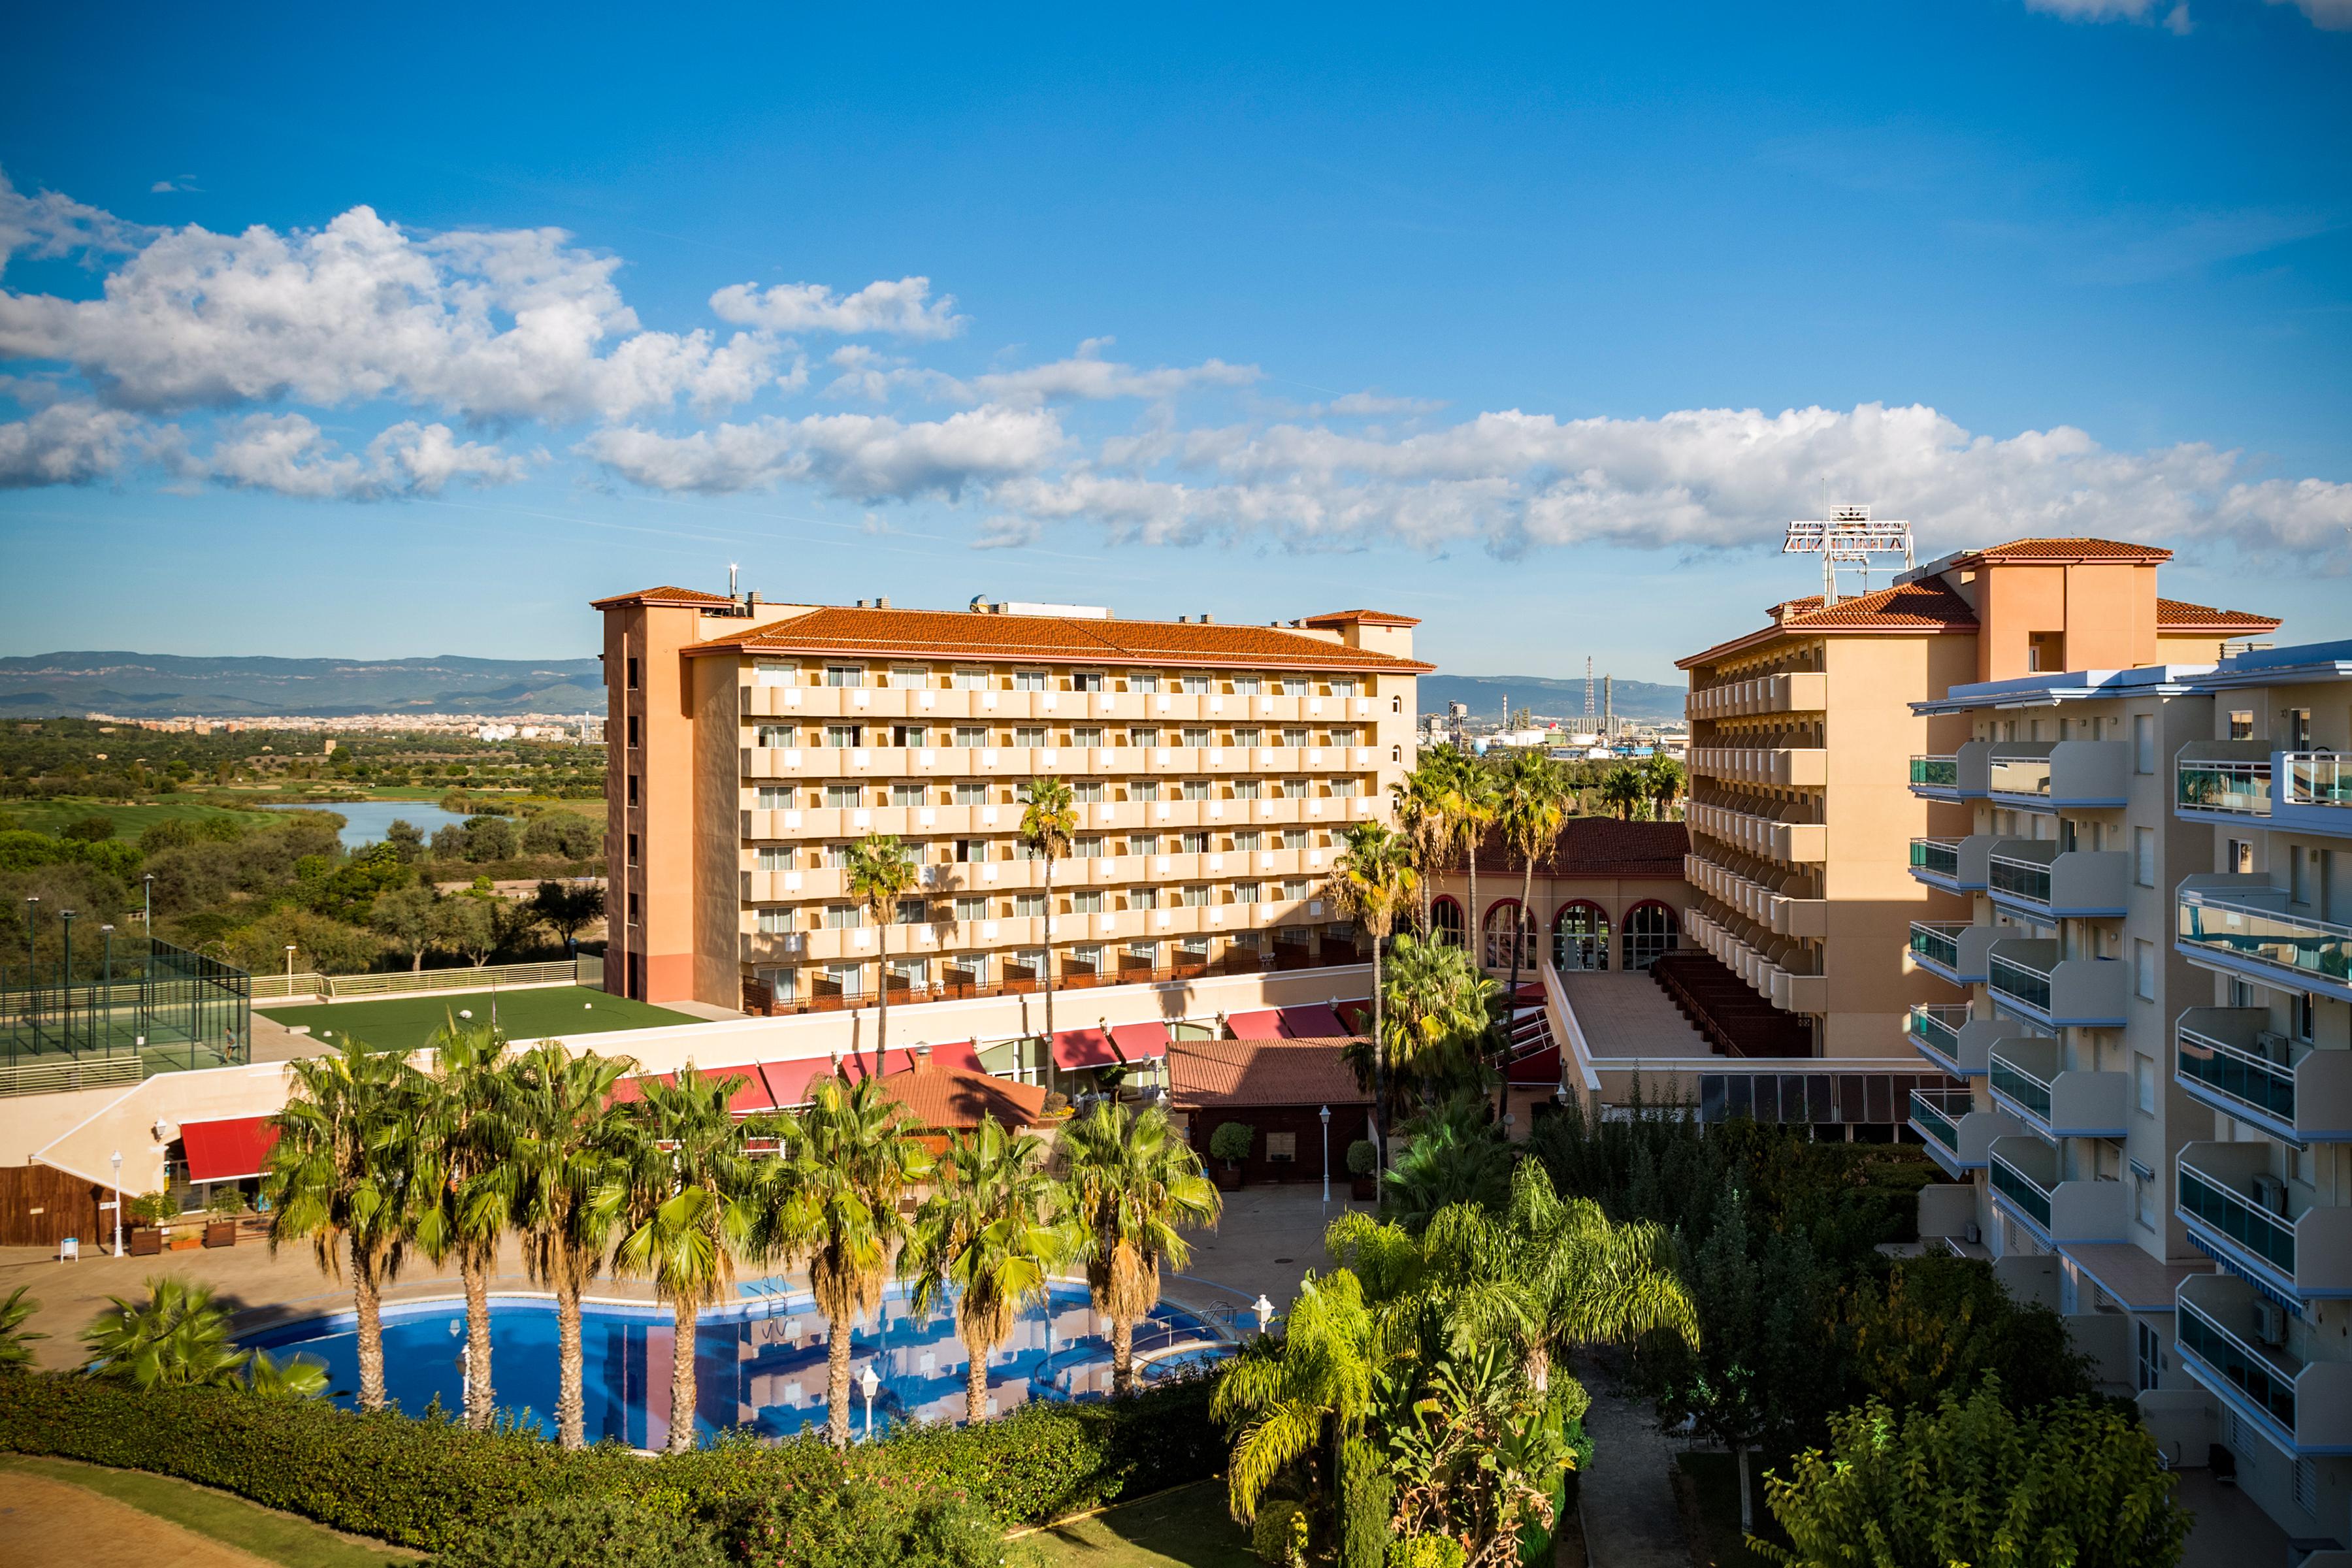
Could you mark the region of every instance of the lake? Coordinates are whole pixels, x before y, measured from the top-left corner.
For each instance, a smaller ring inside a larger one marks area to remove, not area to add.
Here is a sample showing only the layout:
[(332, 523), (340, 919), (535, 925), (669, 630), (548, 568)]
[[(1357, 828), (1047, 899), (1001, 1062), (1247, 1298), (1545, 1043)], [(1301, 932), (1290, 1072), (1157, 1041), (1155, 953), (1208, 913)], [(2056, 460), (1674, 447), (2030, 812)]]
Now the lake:
[(331, 811), (347, 818), (339, 838), (347, 851), (384, 839), (391, 822), (404, 819), (421, 830), (427, 839), (442, 826), (462, 825), (467, 818), (462, 814), (449, 812), (428, 801), (373, 801), (354, 803), (323, 803), (315, 806), (272, 805), (266, 810), (317, 809)]

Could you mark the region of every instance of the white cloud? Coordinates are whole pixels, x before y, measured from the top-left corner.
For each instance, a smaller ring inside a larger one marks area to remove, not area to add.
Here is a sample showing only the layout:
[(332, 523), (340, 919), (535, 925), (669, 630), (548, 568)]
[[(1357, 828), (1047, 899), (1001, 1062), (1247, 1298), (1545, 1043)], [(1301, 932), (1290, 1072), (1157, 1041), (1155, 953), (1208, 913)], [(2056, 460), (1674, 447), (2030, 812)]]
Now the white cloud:
[(25, 419), (0, 424), (0, 489), (88, 482), (112, 475), (121, 467), (135, 441), (138, 423), (131, 416), (86, 402), (68, 402), (44, 407)]
[(259, 489), (301, 498), (371, 500), (406, 495), (436, 495), (455, 479), (493, 485), (522, 479), (527, 464), (489, 446), (457, 441), (446, 425), (404, 422), (381, 432), (370, 442), (364, 458), (341, 450), (312, 421), (299, 415), (253, 415), (234, 423), (227, 437), (187, 468), (231, 488)]
[(754, 283), (724, 287), (710, 296), (709, 308), (721, 321), (783, 331), (822, 332), (846, 335), (878, 333), (915, 339), (944, 339), (962, 333), (968, 319), (953, 314), (953, 296), (929, 300), (929, 279), (913, 275), (893, 282), (877, 280), (845, 297), (823, 285), (803, 283), (777, 285), (761, 291)]
[(0, 264), (19, 254), (47, 260), (80, 253), (95, 258), (129, 253), (160, 231), (120, 220), (112, 215), (50, 191), (28, 197), (16, 189), (4, 171), (0, 171)]
[(2178, 36), (2187, 36), (2194, 27), (2186, 3), (2168, 4), (2168, 0), (2026, 0), (2027, 8), (2057, 16), (2068, 20), (2090, 22), (2122, 20), (2147, 22), (2160, 20), (2164, 26)]
[(907, 424), (889, 417), (860, 415), (820, 416), (796, 420), (771, 417), (675, 437), (632, 427), (594, 433), (579, 449), (630, 482), (659, 489), (725, 492), (765, 488), (782, 482), (807, 482), (842, 498), (866, 502), (929, 496), (955, 499), (968, 487), (985, 487), (1043, 468), (1061, 452), (1065, 439), (1057, 420), (1048, 412), (985, 405), (939, 421)]
[(2352, 0), (2267, 0), (2272, 5), (2289, 4), (2302, 11), (2314, 25), (2326, 30), (2352, 30)]
[(983, 401), (1031, 407), (1044, 403), (1139, 398), (1161, 399), (1203, 386), (1247, 386), (1262, 379), (1263, 373), (1254, 365), (1234, 365), (1214, 358), (1195, 366), (1139, 371), (1130, 365), (1103, 359), (1100, 352), (1113, 342), (1108, 337), (1084, 341), (1070, 358), (1017, 370), (981, 374), (971, 383), (973, 393)]

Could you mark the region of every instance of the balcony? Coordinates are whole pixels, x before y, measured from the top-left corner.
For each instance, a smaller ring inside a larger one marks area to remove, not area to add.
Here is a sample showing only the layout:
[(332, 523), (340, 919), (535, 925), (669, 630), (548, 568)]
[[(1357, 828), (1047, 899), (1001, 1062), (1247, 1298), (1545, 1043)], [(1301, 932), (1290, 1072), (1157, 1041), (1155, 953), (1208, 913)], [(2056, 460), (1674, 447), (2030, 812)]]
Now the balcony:
[(1718, 839), (1756, 857), (1791, 865), (1819, 863), (1826, 859), (1826, 826), (1819, 823), (1780, 819), (1774, 816), (1719, 805), (1693, 802), (1687, 808), (1687, 821), (1692, 830)]
[[(749, 807), (739, 812), (740, 837), (751, 843), (855, 839), (869, 833), (924, 837), (970, 833), (1009, 834), (1017, 828), (1024, 808), (1012, 803), (963, 806), (935, 806)], [(1351, 796), (1270, 797), (1081, 804), (1077, 808), (1083, 828), (1211, 829), (1294, 826), (1339, 829), (1349, 824), (1387, 816), (1387, 802), (1370, 795)]]
[(1826, 707), (1826, 674), (1822, 672), (1790, 672), (1723, 682), (1688, 693), (1685, 704), (1686, 718), (1695, 721), (1779, 713), (1822, 711)]
[(1794, 942), (1772, 942), (1766, 951), (1698, 908), (1685, 910), (1685, 931), (1691, 943), (1715, 958), (1777, 1007), (1787, 1012), (1817, 1013), (1827, 1009), (1826, 981), (1822, 975), (1790, 970), (1783, 962), (1799, 956)]
[(1988, 798), (1989, 787), (1989, 756), (1991, 742), (1975, 741), (1964, 743), (1956, 753), (1946, 755), (1913, 755), (1909, 761), (1909, 786), (1912, 794), (1922, 798), (1948, 801), (1964, 801)]
[(2216, 875), (2185, 878), (2177, 895), (2176, 946), (2200, 966), (2252, 979), (2269, 986), (2313, 993), (2352, 1003), (2352, 927), (2287, 911), (2285, 892), (2259, 877)]
[(1947, 891), (1960, 893), (1985, 891), (1989, 885), (1989, 857), (1994, 839), (1989, 833), (1958, 837), (1917, 837), (1910, 840), (1910, 874), (1918, 882)]
[(2352, 1455), (2352, 1361), (2305, 1361), (2284, 1344), (2263, 1342), (2264, 1297), (2250, 1282), (2223, 1273), (2194, 1277), (2181, 1283), (2176, 1300), (2177, 1348), (2185, 1370), (2242, 1418), (2260, 1427), (2272, 1441), (2299, 1457)]
[(1995, 927), (1967, 922), (1913, 921), (1910, 926), (1909, 951), (1915, 964), (1954, 984), (1966, 985), (1982, 983), (1988, 978), (1988, 953), (1990, 943), (2002, 933)]
[(1989, 854), (1989, 892), (1996, 906), (2046, 922), (2060, 918), (2119, 918), (2125, 915), (2131, 872), (2130, 857), (2122, 851), (2061, 850), (2056, 840), (1999, 839)]
[(2130, 966), (2121, 961), (2062, 957), (2055, 941), (2011, 938), (1994, 942), (1990, 952), (1989, 990), (1996, 1005), (2046, 1031), (2073, 1026), (2119, 1027), (2126, 1024)]
[(2063, 1043), (2052, 1038), (2011, 1037), (1996, 1042), (1989, 1050), (1988, 1080), (1996, 1102), (2013, 1112), (2030, 1128), (2050, 1137), (2122, 1137), (2131, 1081), (2126, 1073), (2069, 1069), (2063, 1065)]
[(2174, 761), (2175, 814), (2187, 820), (2230, 824), (2270, 816), (2273, 805), (2273, 758), (2266, 742), (2255, 741), (2210, 741), (2189, 742)]
[(1749, 876), (1693, 852), (1685, 857), (1685, 879), (1693, 886), (1779, 936), (1819, 938), (1826, 934), (1826, 900), (1791, 895), (1781, 890), (1782, 886), (1801, 885), (1797, 873), (1757, 866), (1758, 876)]
[(2352, 1300), (2352, 1208), (2305, 1203), (2272, 1171), (2273, 1146), (2265, 1142), (2192, 1142), (2183, 1145), (2177, 1158), (2177, 1213), (2198, 1245), (2234, 1269), (2264, 1283), (2282, 1295), (2308, 1300)]
[(1317, 695), (1299, 697), (1229, 694), (980, 690), (916, 688), (750, 685), (741, 689), (740, 712), (745, 719), (839, 718), (860, 721), (1150, 721), (1368, 722), (1390, 716), (1387, 697)]
[(1994, 805), (2030, 811), (2043, 811), (2120, 808), (2127, 803), (2130, 758), (2127, 743), (2120, 741), (2065, 741), (2053, 742), (2001, 742), (1991, 743), (1989, 763), (1989, 798)]
[(2034, 1136), (1997, 1137), (1989, 1145), (1989, 1177), (1996, 1206), (2030, 1227), (2044, 1244), (2091, 1244), (2126, 1240), (2128, 1217), (2128, 1191), (2124, 1182), (2059, 1178), (2058, 1151)]
[(1693, 775), (1744, 784), (1778, 787), (1822, 787), (1826, 782), (1826, 751), (1819, 748), (1746, 748), (1709, 746), (1693, 748), (1688, 754), (1688, 768)]
[(1969, 1089), (1913, 1089), (1909, 1108), (1908, 1124), (1920, 1134), (1930, 1155), (1946, 1173), (1955, 1176), (1987, 1168), (1991, 1140), (2021, 1134), (2023, 1130), (2005, 1111), (1975, 1110)]
[(1906, 1036), (1917, 1052), (1953, 1077), (1981, 1076), (1987, 1068), (1981, 1056), (1970, 1066), (1962, 1048), (1963, 1035), (1971, 1021), (1969, 1004), (1928, 1005), (1914, 1005), (1908, 1011)]
[(2315, 1048), (2294, 1043), (2271, 1029), (2266, 1009), (2210, 1007), (2184, 1010), (2176, 1025), (2178, 1078), (2184, 1091), (2203, 1103), (2257, 1127), (2270, 1136), (2298, 1143), (2352, 1142), (2352, 1050)]

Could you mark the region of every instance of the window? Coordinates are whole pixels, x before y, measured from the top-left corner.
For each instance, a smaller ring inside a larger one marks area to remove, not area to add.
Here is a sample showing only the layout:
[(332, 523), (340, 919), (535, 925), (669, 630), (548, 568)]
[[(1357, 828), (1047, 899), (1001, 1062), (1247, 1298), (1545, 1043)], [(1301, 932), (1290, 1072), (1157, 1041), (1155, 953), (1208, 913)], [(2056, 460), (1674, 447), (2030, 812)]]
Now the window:
[(826, 966), (826, 976), (842, 996), (856, 996), (862, 994), (862, 965), (853, 964), (834, 964)]
[(2135, 879), (2138, 886), (2151, 888), (2156, 885), (2156, 833), (2151, 827), (2137, 826), (2133, 829)]
[(826, 929), (834, 930), (854, 929), (859, 927), (859, 905), (842, 903), (827, 905), (824, 910), (824, 924)]
[(930, 672), (927, 667), (892, 665), (888, 674), (888, 687), (893, 689), (925, 689), (930, 687)]
[(950, 863), (969, 863), (984, 862), (987, 858), (987, 844), (985, 840), (973, 837), (960, 837), (950, 841)]
[(1300, 828), (1284, 828), (1276, 834), (1276, 847), (1286, 851), (1297, 851), (1308, 848), (1308, 836), (1307, 830)]
[(1250, 853), (1256, 852), (1261, 848), (1262, 834), (1256, 829), (1237, 830), (1233, 837), (1233, 847), (1237, 852)]
[(1283, 898), (1294, 900), (1306, 900), (1310, 894), (1309, 879), (1302, 877), (1286, 879), (1283, 885)]
[[(793, 746), (797, 743), (797, 727), (786, 724), (760, 724), (755, 727), (755, 747), (772, 749)], [(633, 718), (630, 744), (635, 745), (635, 722)]]
[(1237, 779), (1233, 784), (1234, 798), (1244, 800), (1255, 800), (1261, 798), (1263, 788), (1262, 781), (1255, 779)]
[(926, 804), (924, 786), (919, 783), (902, 783), (891, 784), (891, 805), (899, 808), (919, 808)]
[(1135, 748), (1150, 748), (1160, 745), (1160, 731), (1154, 726), (1136, 726), (1129, 732), (1129, 743)]
[(1156, 693), (1160, 689), (1160, 677), (1158, 671), (1129, 671), (1127, 678), (1127, 689), (1131, 692), (1141, 693)]
[(2313, 1040), (2315, 1018), (2315, 1000), (2312, 993), (2291, 994), (2290, 1005), (2294, 1037), (2299, 1041), (2309, 1043)]
[(2155, 717), (2149, 714), (2133, 715), (2133, 732), (2136, 771), (2141, 774), (2154, 774), (2158, 770), (2158, 747)]
[(1180, 784), (1181, 800), (1191, 802), (1205, 801), (1211, 798), (1210, 781), (1195, 777), (1183, 779)]
[(632, 714), (626, 718), (626, 745), (630, 748), (636, 748), (640, 743), (640, 721), (638, 716)]
[(1334, 697), (1346, 698), (1354, 696), (1356, 691), (1356, 683), (1353, 678), (1344, 677), (1335, 677), (1330, 679), (1329, 687), (1330, 692)]
[(1181, 906), (1187, 908), (1207, 907), (1210, 903), (1209, 888), (1204, 884), (1186, 884), (1181, 889)]
[(2308, 868), (2311, 857), (2306, 849), (2300, 846), (2289, 846), (2287, 851), (2290, 886), (2289, 892), (2290, 901), (2298, 905), (2306, 905), (2311, 901)]
[(626, 660), (626, 689), (635, 691), (639, 689), (639, 659), (635, 657), (629, 657)]
[(2155, 1225), (2155, 1181), (2151, 1175), (2136, 1169), (2130, 1173), (2135, 1222), (2143, 1228), (2153, 1229)]
[(2156, 993), (2157, 967), (2154, 943), (2136, 939), (2133, 942), (2135, 994), (2142, 1000), (2154, 1001)]
[(1071, 745), (1077, 747), (1102, 747), (1105, 743), (1103, 728), (1099, 726), (1076, 726), (1071, 731)]
[(1129, 788), (1129, 799), (1138, 803), (1155, 803), (1160, 800), (1161, 786), (1157, 780), (1131, 782)]
[(638, 836), (635, 833), (631, 833), (626, 836), (627, 852), (627, 864), (632, 867), (638, 866)]
[(1303, 727), (1296, 728), (1286, 728), (1281, 733), (1281, 744), (1289, 748), (1303, 749), (1310, 745), (1309, 731)]
[(841, 665), (828, 665), (825, 670), (825, 685), (830, 688), (857, 688), (865, 686), (866, 670), (862, 666)]
[(1100, 692), (1107, 689), (1106, 677), (1102, 671), (1074, 671), (1071, 678), (1071, 689), (1079, 692)]
[(768, 908), (757, 910), (756, 921), (759, 934), (771, 935), (789, 933), (795, 929), (794, 910), (789, 909)]
[(988, 731), (985, 726), (969, 725), (955, 727), (953, 744), (961, 749), (982, 749), (988, 744)]
[(1286, 676), (1276, 681), (1277, 694), (1287, 697), (1306, 697), (1311, 694), (1310, 681), (1305, 676)]
[(891, 745), (902, 749), (921, 748), (929, 744), (929, 731), (927, 726), (917, 724), (898, 724), (891, 727)]
[(2228, 738), (2233, 741), (2248, 740), (2253, 737), (2253, 713), (2250, 710), (2231, 710), (2228, 716)]
[(633, 891), (628, 895), (627, 905), (627, 923), (633, 927), (639, 923), (640, 916), (639, 895)]
[(1243, 696), (1255, 696), (1261, 693), (1262, 680), (1257, 675), (1239, 675), (1233, 678), (1232, 683), (1234, 694)]
[(953, 786), (953, 804), (959, 806), (981, 806), (986, 804), (986, 785), (983, 782), (972, 781), (957, 781)]
[(1042, 692), (1050, 689), (1048, 672), (1042, 669), (1024, 669), (1013, 672), (1013, 689), (1022, 692)]
[(777, 1002), (789, 1004), (796, 1001), (798, 971), (792, 968), (762, 968), (756, 972), (758, 980), (768, 986), (772, 999)]
[(986, 920), (988, 911), (988, 900), (983, 897), (960, 897), (954, 900), (955, 918), (960, 921), (971, 922)]
[(2252, 846), (2250, 840), (2231, 839), (2226, 840), (2224, 862), (2229, 872), (2236, 874), (2251, 874), (2252, 870)]
[(1265, 1138), (1265, 1158), (1268, 1163), (1295, 1163), (1297, 1152), (1297, 1133), (1269, 1131)]
[(793, 852), (790, 847), (776, 846), (762, 846), (756, 851), (756, 869), (764, 872), (773, 872), (792, 869), (793, 866)]
[(1043, 726), (1016, 726), (1013, 732), (1013, 744), (1017, 747), (1044, 748), (1050, 743), (1047, 730)]
[(853, 784), (832, 784), (825, 786), (824, 799), (828, 809), (852, 809), (861, 805), (859, 787)]
[(991, 673), (987, 668), (958, 668), (953, 670), (950, 679), (952, 689), (961, 690), (982, 690), (992, 689)]
[(1187, 695), (1209, 695), (1211, 690), (1211, 679), (1204, 673), (1187, 673), (1180, 677), (1181, 693)]
[(1308, 781), (1304, 778), (1288, 778), (1276, 782), (1276, 798), (1288, 799), (1305, 799), (1309, 795)]
[(2312, 710), (2306, 708), (2287, 710), (2288, 750), (2302, 752), (2311, 750), (2312, 730)]
[(1262, 731), (1256, 727), (1236, 727), (1232, 733), (1234, 745), (1240, 748), (1255, 747), (1263, 743)]
[(834, 749), (847, 749), (856, 747), (859, 743), (860, 727), (855, 724), (828, 724), (825, 728), (825, 746)]
[(2144, 1114), (2154, 1115), (2157, 1110), (2157, 1082), (2156, 1065), (2153, 1058), (2135, 1053), (2133, 1070), (2136, 1101), (2138, 1110)]
[(639, 784), (638, 775), (630, 773), (627, 776), (626, 798), (628, 805), (634, 807), (639, 804)]
[(1108, 784), (1100, 779), (1078, 780), (1073, 784), (1073, 800), (1075, 804), (1098, 805), (1107, 803), (1109, 799)]
[(1202, 727), (1188, 727), (1182, 731), (1182, 744), (1186, 747), (1195, 749), (1205, 749), (1213, 745), (1213, 734), (1209, 729)]
[(899, 898), (896, 900), (894, 923), (901, 925), (914, 925), (925, 923), (928, 919), (928, 908), (926, 900), (919, 897)]
[(2137, 1321), (2135, 1324), (2137, 1349), (2137, 1389), (2143, 1392), (2160, 1388), (2164, 1362), (2161, 1337), (2150, 1324)]
[(1139, 888), (1130, 890), (1128, 896), (1128, 907), (1132, 910), (1155, 910), (1160, 906), (1158, 889), (1151, 888)]
[(1072, 858), (1077, 859), (1097, 859), (1105, 858), (1107, 840), (1102, 835), (1077, 837), (1072, 840)]
[(1105, 895), (1100, 889), (1082, 889), (1072, 894), (1072, 912), (1081, 916), (1098, 915), (1105, 912)]
[(1129, 837), (1127, 854), (1147, 857), (1160, 853), (1158, 835), (1150, 833), (1137, 833)]
[(1234, 883), (1234, 901), (1237, 904), (1255, 904), (1260, 900), (1260, 884), (1254, 880)]
[[(793, 687), (798, 684), (799, 672), (796, 666), (771, 661), (755, 662), (753, 672), (753, 685), (761, 687)], [(777, 972), (789, 975), (791, 971)]]
[(1043, 892), (1026, 892), (1014, 894), (1013, 901), (1014, 918), (1041, 919), (1045, 913), (1045, 900)]
[(792, 786), (765, 784), (755, 787), (755, 809), (767, 810), (791, 809), (796, 803)]

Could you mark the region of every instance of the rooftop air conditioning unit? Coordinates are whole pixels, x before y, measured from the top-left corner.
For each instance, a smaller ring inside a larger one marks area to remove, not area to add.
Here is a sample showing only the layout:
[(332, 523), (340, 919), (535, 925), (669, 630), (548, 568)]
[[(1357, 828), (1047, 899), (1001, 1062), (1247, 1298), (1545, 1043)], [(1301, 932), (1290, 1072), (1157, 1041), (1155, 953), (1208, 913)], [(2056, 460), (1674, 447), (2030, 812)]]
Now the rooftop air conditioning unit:
[(2277, 1031), (2265, 1030), (2256, 1033), (2254, 1043), (2254, 1054), (2263, 1059), (2274, 1064), (2283, 1065), (2287, 1064), (2289, 1042), (2286, 1036)]
[(2251, 1185), (2252, 1200), (2257, 1208), (2269, 1215), (2284, 1217), (2286, 1214), (2286, 1190), (2284, 1183), (2277, 1176), (2266, 1173), (2253, 1175)]
[(2284, 1346), (2286, 1336), (2286, 1315), (2283, 1307), (2277, 1302), (2265, 1298), (2257, 1301), (2257, 1321), (2256, 1335), (2259, 1342), (2266, 1347), (2278, 1348)]

